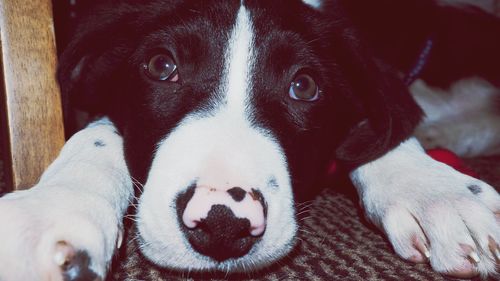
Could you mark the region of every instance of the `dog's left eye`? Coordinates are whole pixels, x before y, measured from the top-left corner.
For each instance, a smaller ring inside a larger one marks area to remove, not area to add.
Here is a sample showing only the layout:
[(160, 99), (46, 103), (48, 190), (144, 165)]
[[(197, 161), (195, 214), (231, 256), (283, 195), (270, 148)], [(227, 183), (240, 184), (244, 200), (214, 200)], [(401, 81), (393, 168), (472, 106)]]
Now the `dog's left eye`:
[(289, 96), (293, 99), (303, 101), (316, 101), (319, 97), (319, 88), (314, 79), (310, 75), (304, 74), (298, 74), (292, 82), (289, 91)]
[(144, 65), (147, 75), (152, 79), (162, 81), (169, 81), (174, 82), (178, 81), (179, 77), (177, 70), (177, 66), (174, 61), (170, 56), (163, 54), (158, 54), (150, 58), (148, 63)]

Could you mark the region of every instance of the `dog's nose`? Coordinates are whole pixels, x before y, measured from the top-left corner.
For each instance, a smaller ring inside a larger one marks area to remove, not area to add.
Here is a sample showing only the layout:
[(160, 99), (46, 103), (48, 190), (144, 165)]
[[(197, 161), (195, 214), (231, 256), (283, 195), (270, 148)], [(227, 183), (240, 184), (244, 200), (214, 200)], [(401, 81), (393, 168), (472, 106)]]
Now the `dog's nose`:
[(254, 189), (246, 190), (240, 187), (234, 187), (227, 189), (219, 189), (211, 187), (198, 186), (182, 195), (177, 199), (177, 205), (180, 222), (185, 228), (185, 234), (193, 249), (204, 255), (220, 261), (243, 256), (248, 253), (254, 244), (265, 231), (266, 223), (266, 205), (262, 194)]

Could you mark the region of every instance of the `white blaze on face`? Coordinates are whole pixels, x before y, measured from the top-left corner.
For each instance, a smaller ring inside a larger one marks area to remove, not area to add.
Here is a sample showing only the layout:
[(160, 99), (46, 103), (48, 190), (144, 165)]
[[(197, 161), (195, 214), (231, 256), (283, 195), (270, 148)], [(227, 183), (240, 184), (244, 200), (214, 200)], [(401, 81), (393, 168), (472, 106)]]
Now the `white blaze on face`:
[[(217, 93), (220, 100), (215, 101), (217, 106), (209, 112), (194, 112), (185, 117), (172, 132), (159, 142), (138, 208), (138, 228), (142, 241), (141, 250), (151, 260), (160, 266), (188, 270), (218, 270), (242, 271), (266, 266), (289, 252), (292, 247), (297, 227), (294, 216), (293, 197), (286, 159), (283, 150), (277, 141), (265, 130), (252, 126), (250, 122), (251, 110), (250, 93), (253, 68), (257, 52), (254, 47), (254, 33), (250, 15), (245, 7), (241, 6), (237, 14), (235, 24), (228, 34), (229, 38), (224, 55), (224, 73)], [(237, 186), (248, 191), (253, 188), (258, 189), (267, 203), (266, 231), (246, 256), (218, 263), (213, 260), (194, 251), (182, 232), (176, 208), (176, 198), (193, 184), (200, 186), (215, 187), (219, 190), (225, 190)]]
[(238, 13), (236, 25), (230, 37), (229, 47), (226, 53), (225, 79), (222, 81), (226, 83), (221, 89), (225, 95), (227, 104), (225, 110), (235, 118), (245, 117), (246, 107), (248, 103), (248, 95), (249, 85), (253, 64), (252, 62), (253, 32), (248, 12), (243, 6)]

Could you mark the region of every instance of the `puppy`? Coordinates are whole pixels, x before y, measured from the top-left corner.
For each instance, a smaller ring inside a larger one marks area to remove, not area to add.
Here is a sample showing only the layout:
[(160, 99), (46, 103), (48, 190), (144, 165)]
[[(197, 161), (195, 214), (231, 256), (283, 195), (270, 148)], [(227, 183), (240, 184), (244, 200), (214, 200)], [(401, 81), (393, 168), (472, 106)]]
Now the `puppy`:
[(134, 206), (139, 250), (152, 264), (181, 271), (213, 271), (240, 272), (257, 270), (282, 258), (294, 247), (297, 228), (294, 205), (297, 200), (314, 194), (314, 182), (327, 171), (332, 160), (338, 161), (348, 171), (370, 220), (386, 233), (395, 250), (402, 258), (415, 262), (429, 262), (435, 271), (459, 277), (495, 274), (499, 255), (500, 228), (494, 216), (500, 209), (500, 197), (492, 187), (429, 158), (412, 134), (423, 115), (396, 71), (377, 62), (374, 54), (363, 42), (347, 6), (337, 1), (175, 1), (153, 0), (139, 3), (132, 1), (113, 3), (87, 19), (61, 57), (59, 71), (61, 90), (73, 103), (98, 116), (104, 116), (73, 136), (34, 188), (4, 196), (0, 202), (0, 236), (4, 242), (0, 248), (0, 280), (104, 280), (113, 254), (122, 245), (123, 229), (122, 219), (129, 205)]

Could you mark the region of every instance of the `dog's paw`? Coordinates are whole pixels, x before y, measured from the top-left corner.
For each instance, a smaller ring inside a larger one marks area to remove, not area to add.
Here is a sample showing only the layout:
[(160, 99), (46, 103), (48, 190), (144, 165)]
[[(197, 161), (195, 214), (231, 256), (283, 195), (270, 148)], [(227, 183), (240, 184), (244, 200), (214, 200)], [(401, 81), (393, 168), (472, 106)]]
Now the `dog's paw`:
[(447, 166), (431, 159), (413, 144), (409, 142), (402, 145), (410, 149), (399, 148), (385, 156), (354, 171), (351, 175), (357, 188), (369, 219), (385, 232), (398, 255), (407, 260), (414, 262), (430, 262), (431, 266), (438, 272), (460, 278), (466, 278), (478, 275), (486, 276), (496, 274), (500, 263), (500, 196), (494, 188), (483, 182), (462, 174)]
[(399, 195), (390, 202), (382, 215), (378, 218), (380, 225), (387, 235), (395, 250), (401, 257), (414, 262), (425, 262), (429, 260), (432, 266), (436, 271), (458, 277), (467, 278), (481, 273), (485, 275), (495, 272), (500, 258), (500, 228), (494, 217), (500, 214), (500, 200), (496, 191), (486, 184), (469, 179), (457, 179), (450, 181), (450, 187), (457, 188), (456, 192), (442, 190), (431, 194), (423, 194), (417, 191), (412, 195)]
[(63, 193), (53, 193), (53, 198), (47, 198), (43, 193), (30, 190), (10, 194), (0, 199), (0, 258), (0, 280), (59, 280), (70, 281), (83, 280), (88, 281), (103, 280), (113, 253), (116, 244), (121, 242), (121, 231), (117, 224), (116, 229), (106, 228), (102, 221), (96, 220), (97, 214), (79, 211), (78, 203), (65, 201)]

